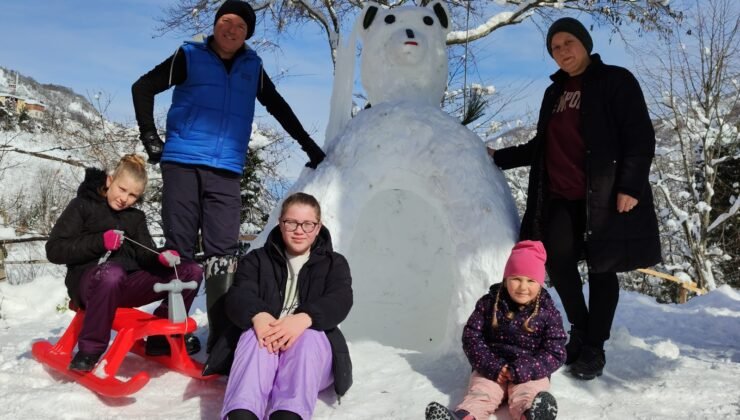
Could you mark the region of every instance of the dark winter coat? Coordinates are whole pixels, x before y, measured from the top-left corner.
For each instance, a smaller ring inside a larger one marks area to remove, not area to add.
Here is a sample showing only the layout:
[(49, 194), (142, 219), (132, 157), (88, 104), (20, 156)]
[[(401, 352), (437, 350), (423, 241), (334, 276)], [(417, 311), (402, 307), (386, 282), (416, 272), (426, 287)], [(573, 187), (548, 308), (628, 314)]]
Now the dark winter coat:
[[(583, 74), (580, 114), (580, 132), (586, 148), (585, 170), (586, 178), (586, 258), (591, 272), (621, 272), (655, 265), (661, 261), (660, 243), (652, 193), (648, 178), (655, 147), (655, 135), (644, 98), (638, 82), (630, 72), (623, 68), (604, 64), (596, 53), (591, 56), (591, 63)], [(554, 105), (562, 93), (568, 75), (560, 70), (550, 77), (554, 82), (546, 89), (540, 110), (536, 136), (526, 144), (496, 151), (494, 158), (496, 164), (503, 169), (531, 165), (526, 209), (521, 226), (520, 239), (543, 240), (549, 199), (548, 178), (545, 162), (548, 126)], [(617, 213), (616, 198), (619, 192), (635, 197), (639, 202), (630, 212)]]
[[(561, 316), (548, 292), (543, 288), (540, 292), (538, 313), (530, 320), (529, 325), (533, 332), (526, 332), (522, 326), (535, 309), (535, 301), (525, 306), (520, 305), (511, 300), (502, 282), (492, 286), (487, 294), (479, 300), (464, 329), (462, 339), (464, 351), (473, 369), (486, 378), (495, 381), (504, 365), (508, 365), (514, 383), (518, 384), (547, 377), (563, 365), (566, 356), (565, 349), (566, 334), (563, 328)], [(500, 294), (497, 315), (498, 326), (495, 330), (492, 325), (494, 303), (500, 288)], [(511, 320), (507, 317), (508, 313), (514, 314)]]
[[(107, 251), (104, 246), (103, 233), (108, 230), (115, 229), (124, 231), (126, 236), (150, 248), (154, 248), (154, 244), (147, 227), (145, 215), (140, 209), (128, 208), (121, 211), (115, 211), (108, 204), (101, 192), (105, 186), (106, 176), (105, 172), (99, 169), (90, 168), (86, 170), (85, 177), (78, 189), (76, 197), (72, 199), (60, 216), (52, 229), (46, 248), (47, 259), (54, 264), (66, 264), (68, 269), (65, 280), (69, 296), (73, 303), (79, 306), (79, 284), (82, 273), (88, 268), (94, 266)], [(128, 272), (158, 267), (156, 255), (128, 241), (123, 241), (121, 247), (109, 256), (108, 261), (120, 263)]]
[[(307, 313), (312, 319), (311, 329), (325, 332), (332, 349), (334, 386), (337, 395), (344, 395), (352, 383), (352, 366), (346, 341), (338, 326), (347, 316), (353, 304), (353, 296), (349, 265), (343, 256), (333, 251), (329, 230), (322, 227), (311, 249), (310, 257), (298, 274), (299, 305), (294, 313)], [(266, 312), (278, 319), (280, 315), (288, 276), (287, 262), (284, 256), (285, 247), (280, 231), (277, 226), (271, 232), (264, 247), (253, 250), (240, 259), (234, 282), (226, 295), (226, 313), (233, 325), (215, 345), (206, 364), (210, 372), (225, 373), (229, 371), (240, 333), (252, 327), (252, 317), (261, 312)]]

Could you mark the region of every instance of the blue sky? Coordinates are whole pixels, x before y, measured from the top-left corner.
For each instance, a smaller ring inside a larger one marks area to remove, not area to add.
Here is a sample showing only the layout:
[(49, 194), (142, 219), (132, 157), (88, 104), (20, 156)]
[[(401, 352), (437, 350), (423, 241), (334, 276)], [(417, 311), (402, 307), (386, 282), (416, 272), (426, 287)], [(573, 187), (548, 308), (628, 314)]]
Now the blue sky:
[[(0, 23), (5, 35), (0, 42), (0, 66), (16, 70), (41, 82), (64, 85), (85, 96), (90, 96), (101, 91), (112, 99), (107, 114), (111, 119), (128, 124), (135, 123), (129, 86), (141, 75), (173, 53), (183, 39), (178, 33), (156, 37), (157, 18), (163, 16), (163, 8), (174, 3), (174, 0), (128, 0), (106, 1), (74, 0), (3, 1)], [(262, 54), (268, 73), (275, 75), (282, 69), (289, 69), (290, 75), (279, 82), (278, 89), (290, 104), (307, 129), (321, 145), (328, 116), (332, 69), (325, 40), (317, 25), (304, 25), (279, 40), (280, 52)], [(544, 48), (543, 35), (533, 22), (528, 21), (519, 25), (504, 28), (475, 43), (479, 63), (478, 72), (470, 76), (469, 81), (494, 85), (500, 92), (511, 85), (532, 82), (523, 101), (511, 106), (513, 114), (537, 109), (549, 74), (557, 68)], [(620, 39), (609, 44), (609, 30), (597, 28), (593, 33), (595, 49), (605, 61), (633, 69), (633, 59), (627, 55)], [(169, 104), (169, 93), (156, 97), (156, 108), (159, 115), (164, 115)], [(261, 35), (258, 27), (256, 37)]]

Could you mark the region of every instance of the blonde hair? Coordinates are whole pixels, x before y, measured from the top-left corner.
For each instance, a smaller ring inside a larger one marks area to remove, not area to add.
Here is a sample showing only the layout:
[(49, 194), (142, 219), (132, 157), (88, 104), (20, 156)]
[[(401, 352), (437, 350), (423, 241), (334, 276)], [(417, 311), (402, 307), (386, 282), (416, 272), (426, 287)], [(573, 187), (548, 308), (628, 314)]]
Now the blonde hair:
[(142, 182), (145, 188), (148, 181), (148, 177), (146, 169), (146, 162), (142, 157), (136, 154), (125, 154), (120, 160), (111, 174), (112, 179), (117, 179), (124, 171), (126, 173), (136, 180)]
[[(146, 171), (145, 160), (140, 156), (136, 154), (125, 154), (119, 161), (116, 166), (110, 174), (110, 177), (114, 180), (118, 178), (121, 174), (125, 172), (135, 180), (142, 183), (145, 190), (148, 180), (148, 176)], [(96, 189), (100, 196), (105, 197), (107, 193), (108, 188), (105, 183)], [(138, 198), (137, 202), (142, 202), (144, 198), (144, 193)]]
[[(540, 302), (541, 288), (540, 291), (534, 299), (535, 303), (535, 307), (532, 313), (525, 321), (522, 325), (522, 329), (527, 332), (531, 333), (535, 331), (529, 324), (532, 319), (539, 313)], [(499, 304), (501, 290), (505, 288), (506, 279), (504, 279), (496, 294), (493, 310), (492, 325), (493, 329), (497, 329), (499, 325), (497, 320), (498, 302)], [(509, 320), (513, 319), (514, 315), (513, 311), (508, 311), (506, 316)]]

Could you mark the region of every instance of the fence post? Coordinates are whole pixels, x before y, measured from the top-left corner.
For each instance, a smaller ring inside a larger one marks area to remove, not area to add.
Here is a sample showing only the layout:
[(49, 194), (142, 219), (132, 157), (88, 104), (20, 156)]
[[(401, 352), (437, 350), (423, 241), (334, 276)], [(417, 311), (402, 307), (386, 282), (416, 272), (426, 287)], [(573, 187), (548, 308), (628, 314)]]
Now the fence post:
[(682, 304), (686, 303), (688, 299), (688, 291), (683, 285), (679, 285), (679, 303)]
[(7, 256), (7, 252), (5, 248), (4, 244), (0, 243), (0, 282), (2, 281), (6, 281), (7, 277), (5, 267), (5, 257)]

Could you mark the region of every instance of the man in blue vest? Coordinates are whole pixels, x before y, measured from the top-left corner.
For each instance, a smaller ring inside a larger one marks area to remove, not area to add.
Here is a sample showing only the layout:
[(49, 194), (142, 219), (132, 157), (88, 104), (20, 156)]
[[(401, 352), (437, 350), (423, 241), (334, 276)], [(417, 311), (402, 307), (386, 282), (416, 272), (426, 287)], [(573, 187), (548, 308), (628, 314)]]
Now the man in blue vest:
[[(162, 202), (162, 216), (167, 248), (177, 250), (183, 258), (193, 259), (200, 229), (206, 265), (205, 270), (209, 329), (208, 352), (227, 324), (223, 309), (223, 296), (232, 282), (236, 266), (240, 218), (241, 197), (240, 184), (250, 138), (256, 99), (274, 116), (285, 130), (299, 143), (310, 159), (306, 166), (315, 168), (326, 156), (311, 138), (265, 72), (260, 57), (244, 43), (254, 34), (255, 12), (245, 1), (226, 0), (215, 14), (213, 34), (203, 42), (186, 42), (170, 57), (137, 80), (132, 87), (133, 101), (141, 139), (148, 154), (150, 163), (161, 163), (163, 181)], [(175, 85), (167, 120), (166, 142), (162, 142), (157, 133), (153, 118), (154, 96)]]

